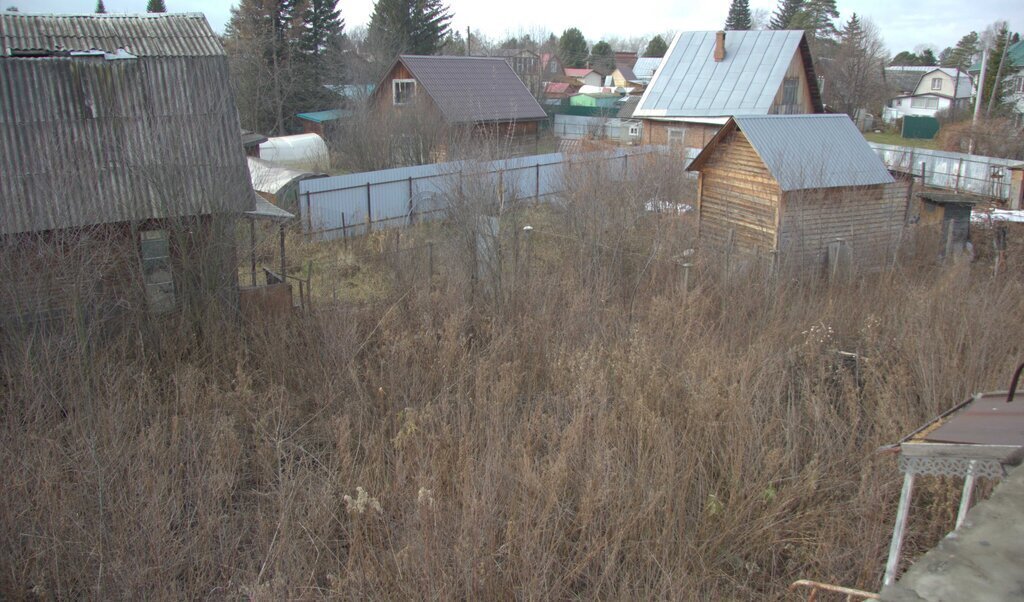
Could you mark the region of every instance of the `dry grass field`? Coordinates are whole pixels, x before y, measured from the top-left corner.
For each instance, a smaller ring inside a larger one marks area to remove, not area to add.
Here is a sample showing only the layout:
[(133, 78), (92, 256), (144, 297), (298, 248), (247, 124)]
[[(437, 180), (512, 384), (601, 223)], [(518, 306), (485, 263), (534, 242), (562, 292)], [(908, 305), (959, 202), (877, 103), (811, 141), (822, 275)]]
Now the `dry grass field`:
[[(996, 279), (983, 253), (976, 262), (939, 266), (927, 252), (908, 255), (883, 272), (858, 271), (838, 281), (788, 278), (705, 251), (684, 255), (697, 242), (691, 217), (654, 216), (643, 209), (651, 198), (677, 198), (687, 184), (655, 171), (626, 186), (586, 173), (558, 207), (506, 212), (499, 251), (483, 259), (475, 252), (474, 211), (487, 212), (485, 189), (454, 200), (449, 223), (428, 233), (440, 237), (430, 275), (421, 252), (385, 254), (387, 233), (336, 251), (300, 250), (295, 262), (316, 255), (313, 310), (286, 320), (247, 324), (228, 319), (197, 324), (181, 316), (123, 325), (114, 335), (79, 331), (2, 338), (0, 350), (0, 591), (6, 599), (571, 599), (784, 600), (793, 579), (809, 578), (878, 590), (900, 482), (894, 458), (875, 451), (976, 390), (1001, 388), (1022, 354), (1024, 301), (1020, 256)], [(915, 501), (907, 548), (913, 558), (952, 527), (959, 483), (924, 478)], [(351, 273), (379, 273), (349, 296), (336, 294)], [(401, 244), (416, 248), (426, 242), (408, 230)], [(682, 261), (691, 263), (688, 292), (682, 289)], [(837, 352), (859, 354), (855, 364)]]

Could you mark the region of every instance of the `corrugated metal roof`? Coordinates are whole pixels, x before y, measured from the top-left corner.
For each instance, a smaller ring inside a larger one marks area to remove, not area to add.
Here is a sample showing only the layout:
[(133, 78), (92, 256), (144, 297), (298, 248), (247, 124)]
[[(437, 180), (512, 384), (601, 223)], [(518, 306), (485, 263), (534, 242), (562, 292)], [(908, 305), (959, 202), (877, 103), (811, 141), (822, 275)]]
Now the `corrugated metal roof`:
[(635, 116), (652, 118), (665, 117), (711, 117), (767, 114), (782, 83), (786, 72), (795, 54), (801, 51), (806, 63), (808, 81), (817, 111), (821, 110), (820, 98), (803, 31), (765, 31), (727, 31), (725, 39), (725, 58), (721, 61), (714, 61), (715, 31), (682, 32), (676, 36), (653, 79), (644, 94)]
[[(115, 60), (93, 57), (0, 58), (0, 204), (0, 234), (41, 231), (105, 223), (223, 212), (240, 212), (252, 207), (252, 193), (226, 59), (222, 56), (162, 57)], [(69, 17), (59, 17), (62, 27), (67, 26)], [(91, 24), (94, 18), (81, 18)]]
[(529, 90), (504, 59), (487, 57), (428, 56), (401, 55), (398, 60), (404, 64), (438, 107), (450, 123), (474, 123), (539, 120), (548, 117)]
[(714, 151), (718, 141), (736, 126), (744, 134), (783, 191), (885, 184), (895, 181), (881, 160), (846, 114), (813, 114), (803, 115), (739, 116), (731, 119), (687, 169), (699, 170)]
[(640, 98), (639, 96), (630, 96), (625, 99), (620, 106), (620, 108), (616, 116), (621, 119), (631, 119), (637, 105), (638, 105)]
[(122, 47), (137, 57), (174, 56), (224, 56), (225, 52), (218, 38), (203, 15), (198, 13), (122, 15), (34, 15), (3, 11), (0, 15), (0, 56), (10, 56), (16, 51), (33, 51), (103, 50), (111, 53)]
[(633, 71), (639, 81), (648, 82), (653, 78), (655, 73), (662, 62), (662, 58), (658, 57), (642, 57), (637, 60), (633, 67)]

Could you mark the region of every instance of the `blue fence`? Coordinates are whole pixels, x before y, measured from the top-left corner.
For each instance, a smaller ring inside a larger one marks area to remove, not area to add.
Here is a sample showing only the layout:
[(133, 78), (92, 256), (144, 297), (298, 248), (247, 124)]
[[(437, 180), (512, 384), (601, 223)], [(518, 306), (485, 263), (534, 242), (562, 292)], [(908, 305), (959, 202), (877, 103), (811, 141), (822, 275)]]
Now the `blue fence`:
[(461, 161), (392, 169), (301, 181), (299, 187), (299, 212), (304, 231), (321, 239), (330, 239), (361, 234), (377, 228), (403, 227), (416, 220), (437, 218), (443, 214), (446, 204), (446, 194), (457, 187), (460, 179), (471, 176), (483, 179), (502, 191), (503, 198), (509, 202), (519, 199), (542, 199), (563, 192), (566, 180), (564, 169), (576, 164), (600, 162), (606, 164), (613, 179), (628, 179), (639, 161), (630, 162), (632, 157), (664, 152), (664, 146), (643, 146), (602, 152), (574, 154), (553, 153), (486, 162)]

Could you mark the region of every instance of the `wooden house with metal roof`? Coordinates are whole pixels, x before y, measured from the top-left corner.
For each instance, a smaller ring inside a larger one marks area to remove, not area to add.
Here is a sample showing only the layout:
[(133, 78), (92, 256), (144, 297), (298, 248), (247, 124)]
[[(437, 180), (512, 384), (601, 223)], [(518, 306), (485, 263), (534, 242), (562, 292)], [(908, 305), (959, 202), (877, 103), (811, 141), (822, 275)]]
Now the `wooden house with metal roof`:
[(691, 31), (677, 34), (644, 93), (633, 117), (644, 120), (644, 143), (702, 149), (729, 118), (735, 116), (822, 113), (824, 109), (807, 41), (803, 31)]
[(267, 204), (256, 200), (250, 180), (225, 52), (216, 34), (201, 14), (47, 16), (0, 12), (0, 261), (0, 326), (51, 321), (100, 319), (136, 309), (161, 312), (186, 305), (206, 306), (213, 297), (237, 301), (237, 269), (233, 226), (238, 216), (266, 214)]
[(469, 131), (472, 135), (510, 137), (535, 136), (539, 130), (539, 123), (547, 119), (547, 115), (534, 96), (504, 58), (491, 57), (431, 56), (399, 55), (373, 92), (370, 101), (375, 110), (398, 112), (414, 109), (435, 118), (453, 130)]
[(760, 256), (800, 268), (824, 268), (831, 259), (848, 257), (860, 264), (879, 264), (892, 256), (904, 225), (908, 200), (908, 183), (895, 180), (876, 153), (872, 150), (848, 116), (841, 114), (822, 115), (742, 116), (730, 118), (687, 169), (698, 172), (698, 201), (699, 235), (702, 243)]

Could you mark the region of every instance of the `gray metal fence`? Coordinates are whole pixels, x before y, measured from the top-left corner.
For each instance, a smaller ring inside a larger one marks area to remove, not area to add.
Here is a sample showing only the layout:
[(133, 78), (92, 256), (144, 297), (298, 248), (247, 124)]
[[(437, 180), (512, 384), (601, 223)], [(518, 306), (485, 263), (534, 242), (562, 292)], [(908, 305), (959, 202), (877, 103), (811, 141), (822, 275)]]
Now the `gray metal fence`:
[(561, 153), (538, 155), (486, 162), (461, 161), (392, 169), (301, 181), (299, 189), (299, 213), (304, 231), (321, 239), (331, 239), (361, 234), (376, 228), (403, 227), (419, 219), (431, 219), (444, 214), (446, 193), (457, 185), (460, 178), (469, 176), (482, 177), (501, 190), (505, 199), (542, 199), (564, 191), (564, 169), (574, 164), (601, 162), (606, 164), (613, 178), (627, 179), (639, 161), (631, 162), (631, 158), (649, 154), (665, 152), (666, 148), (658, 146), (642, 146), (601, 152), (566, 155)]
[(911, 173), (924, 180), (925, 185), (957, 192), (971, 193), (1006, 200), (1010, 198), (1010, 172), (1008, 167), (1019, 162), (1013, 160), (910, 147), (895, 146), (875, 143), (869, 143), (879, 155), (890, 170)]

